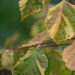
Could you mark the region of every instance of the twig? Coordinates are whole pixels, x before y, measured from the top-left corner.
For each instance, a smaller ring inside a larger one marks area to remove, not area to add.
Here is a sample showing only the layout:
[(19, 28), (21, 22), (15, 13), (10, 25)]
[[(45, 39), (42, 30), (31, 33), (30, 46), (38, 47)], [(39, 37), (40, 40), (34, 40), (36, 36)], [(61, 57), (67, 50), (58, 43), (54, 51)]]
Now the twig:
[[(39, 43), (34, 44), (36, 43), (32, 44), (27, 44), (21, 47), (11, 49), (14, 50), (21, 50), (26, 48), (37, 47), (40, 43), (40, 48), (48, 47), (53, 47), (56, 46), (54, 47), (59, 46), (70, 45), (72, 43), (62, 43), (64, 44), (60, 43), (62, 44), (56, 44), (58, 43), (51, 41), (47, 41), (49, 42)], [(66, 40), (69, 42), (71, 40), (75, 40), (75, 37), (69, 40)], [(48, 44), (52, 44), (54, 45), (50, 45), (48, 46)]]
[(39, 48), (51, 47), (62, 46), (66, 45), (70, 45), (72, 43), (65, 43), (63, 44), (57, 44), (55, 45), (43, 46)]
[(75, 2), (71, 0), (68, 1), (75, 5)]

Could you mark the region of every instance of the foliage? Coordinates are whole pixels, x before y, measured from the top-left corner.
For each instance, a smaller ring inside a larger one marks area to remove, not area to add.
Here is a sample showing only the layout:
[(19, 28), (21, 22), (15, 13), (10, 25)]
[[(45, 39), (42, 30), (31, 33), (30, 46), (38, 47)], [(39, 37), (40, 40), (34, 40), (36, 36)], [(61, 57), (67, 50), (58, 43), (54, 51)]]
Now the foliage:
[(39, 12), (42, 8), (43, 9), (45, 1), (46, 0), (33, 0), (35, 1), (31, 0), (20, 0), (19, 4), (22, 17), (22, 19), (23, 19), (35, 12)]
[(1, 60), (2, 58), (1, 63), (3, 67), (4, 68), (10, 70), (11, 69), (13, 64), (14, 64), (13, 51), (11, 50), (5, 50), (3, 54)]
[(17, 63), (13, 68), (12, 75), (23, 75), (21, 74), (27, 75), (31, 75), (29, 74), (36, 75), (44, 75), (45, 70), (47, 66), (47, 59), (43, 52), (44, 51), (42, 51), (39, 49), (31, 49), (33, 50), (29, 50), (24, 57), (20, 58), (20, 59)]
[[(75, 36), (75, 5), (73, 5), (74, 3), (68, 1), (70, 0), (59, 0), (55, 2), (55, 0), (20, 0), (19, 3), (20, 10), (23, 24), (20, 26), (22, 26), (21, 30), (19, 25), (19, 32), (19, 33), (18, 33), (16, 33), (11, 37), (9, 37), (6, 41), (3, 49), (1, 50), (0, 51), (0, 75), (75, 75), (75, 55), (75, 46), (74, 48), (75, 42), (74, 43)], [(17, 42), (19, 35), (19, 34), (20, 33), (21, 34), (23, 38), (25, 41), (23, 40), (22, 43)], [(18, 25), (16, 26), (14, 25), (16, 31), (16, 27), (18, 27)], [(30, 37), (34, 37), (33, 38), (29, 39)], [(26, 36), (24, 33), (24, 32), (27, 34)], [(10, 28), (11, 32), (14, 32), (11, 30)], [(25, 35), (22, 35), (23, 33)], [(27, 32), (28, 30), (28, 33), (25, 32)], [(47, 14), (47, 18), (46, 16)], [(23, 29), (24, 27), (25, 29)], [(26, 31), (24, 30), (26, 29)], [(22, 29), (22, 33), (21, 31)], [(17, 45), (18, 43), (18, 47)], [(19, 21), (20, 23), (20, 20)], [(71, 46), (68, 46), (69, 45)]]
[(52, 39), (53, 37), (54, 41), (60, 41), (70, 39), (74, 36), (75, 30), (75, 21), (74, 23), (75, 19), (75, 6), (71, 4), (66, 1), (63, 0), (62, 2), (55, 6), (49, 9), (46, 21), (46, 26), (47, 30), (49, 33)]
[(63, 56), (63, 60), (65, 61), (67, 67), (71, 70), (75, 70), (75, 65), (74, 67), (75, 63), (74, 65), (75, 60), (74, 56), (75, 52), (75, 46), (74, 48), (75, 44), (75, 41), (73, 44), (64, 49), (62, 56)]

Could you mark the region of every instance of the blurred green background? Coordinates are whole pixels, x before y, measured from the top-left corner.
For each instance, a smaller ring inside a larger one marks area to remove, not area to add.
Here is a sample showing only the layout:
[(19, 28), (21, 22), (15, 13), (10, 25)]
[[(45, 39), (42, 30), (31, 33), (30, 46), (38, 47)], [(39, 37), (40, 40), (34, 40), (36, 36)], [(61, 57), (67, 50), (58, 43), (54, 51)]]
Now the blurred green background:
[[(42, 19), (45, 13), (41, 16), (37, 17), (35, 13), (34, 17), (33, 15), (28, 17), (23, 21), (21, 21), (21, 17), (18, 4), (19, 0), (0, 0), (0, 49), (3, 48), (5, 42), (8, 38), (9, 37), (13, 36), (15, 33), (18, 33), (19, 35), (18, 39), (16, 40), (18, 40), (17, 43), (19, 46), (22, 42), (26, 42), (26, 40), (32, 37), (31, 32), (33, 30), (31, 30), (33, 26), (33, 25), (37, 25), (35, 24), (39, 19), (40, 21), (40, 17)], [(61, 1), (62, 0), (49, 0), (50, 4), (50, 5), (54, 5)]]

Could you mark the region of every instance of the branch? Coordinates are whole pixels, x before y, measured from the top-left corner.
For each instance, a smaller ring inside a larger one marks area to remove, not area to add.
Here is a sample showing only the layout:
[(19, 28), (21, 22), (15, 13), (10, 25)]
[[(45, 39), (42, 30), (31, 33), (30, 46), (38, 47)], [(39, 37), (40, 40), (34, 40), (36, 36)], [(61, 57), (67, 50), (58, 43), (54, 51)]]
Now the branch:
[(75, 2), (71, 0), (68, 1), (75, 5)]
[[(70, 45), (71, 44), (71, 42), (70, 43), (61, 43), (61, 44), (58, 44), (56, 42), (53, 42), (53, 41), (44, 42), (44, 43), (37, 43), (35, 44), (34, 42), (33, 44), (27, 44), (21, 47), (18, 47), (18, 48), (13, 48), (12, 50), (21, 50), (26, 48), (37, 47), (39, 45), (41, 46), (39, 48), (44, 48), (44, 47), (56, 47), (56, 46), (64, 46), (64, 45)], [(70, 40), (75, 40), (75, 37), (69, 40), (66, 41), (69, 42)], [(49, 44), (53, 44), (53, 45), (49, 45)], [(49, 45), (49, 46), (48, 45)]]

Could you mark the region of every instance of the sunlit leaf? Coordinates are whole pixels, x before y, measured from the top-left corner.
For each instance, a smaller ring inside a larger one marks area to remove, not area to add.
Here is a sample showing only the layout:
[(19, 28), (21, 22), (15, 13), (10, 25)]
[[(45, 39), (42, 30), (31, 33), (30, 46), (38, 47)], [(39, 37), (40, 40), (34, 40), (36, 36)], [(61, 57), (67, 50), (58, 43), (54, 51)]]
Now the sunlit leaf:
[(35, 37), (28, 42), (31, 43), (35, 43), (33, 44), (37, 43), (40, 43), (44, 41), (46, 38), (47, 37), (46, 33), (47, 35), (46, 31), (44, 31), (42, 32)]
[(75, 71), (75, 41), (73, 44), (64, 49), (62, 56), (65, 63), (66, 63), (66, 67), (73, 71)]
[(20, 0), (19, 5), (22, 17), (22, 19), (23, 19), (35, 12), (39, 12), (42, 8), (43, 9), (45, 1), (46, 0)]
[(15, 75), (44, 75), (45, 70), (47, 66), (47, 62), (48, 62), (46, 57), (43, 52), (39, 49), (31, 49), (33, 50), (29, 50), (25, 56), (19, 60), (15, 66), (13, 67), (12, 74)]
[(11, 70), (12, 66), (14, 63), (13, 51), (11, 50), (5, 50), (3, 54), (1, 59), (1, 63), (4, 69), (6, 69)]
[(52, 39), (53, 37), (54, 41), (61, 41), (65, 40), (70, 39), (75, 35), (75, 5), (70, 4), (70, 3), (65, 0), (61, 0), (63, 1), (61, 2), (57, 5), (49, 9), (46, 20), (46, 28), (49, 33)]

